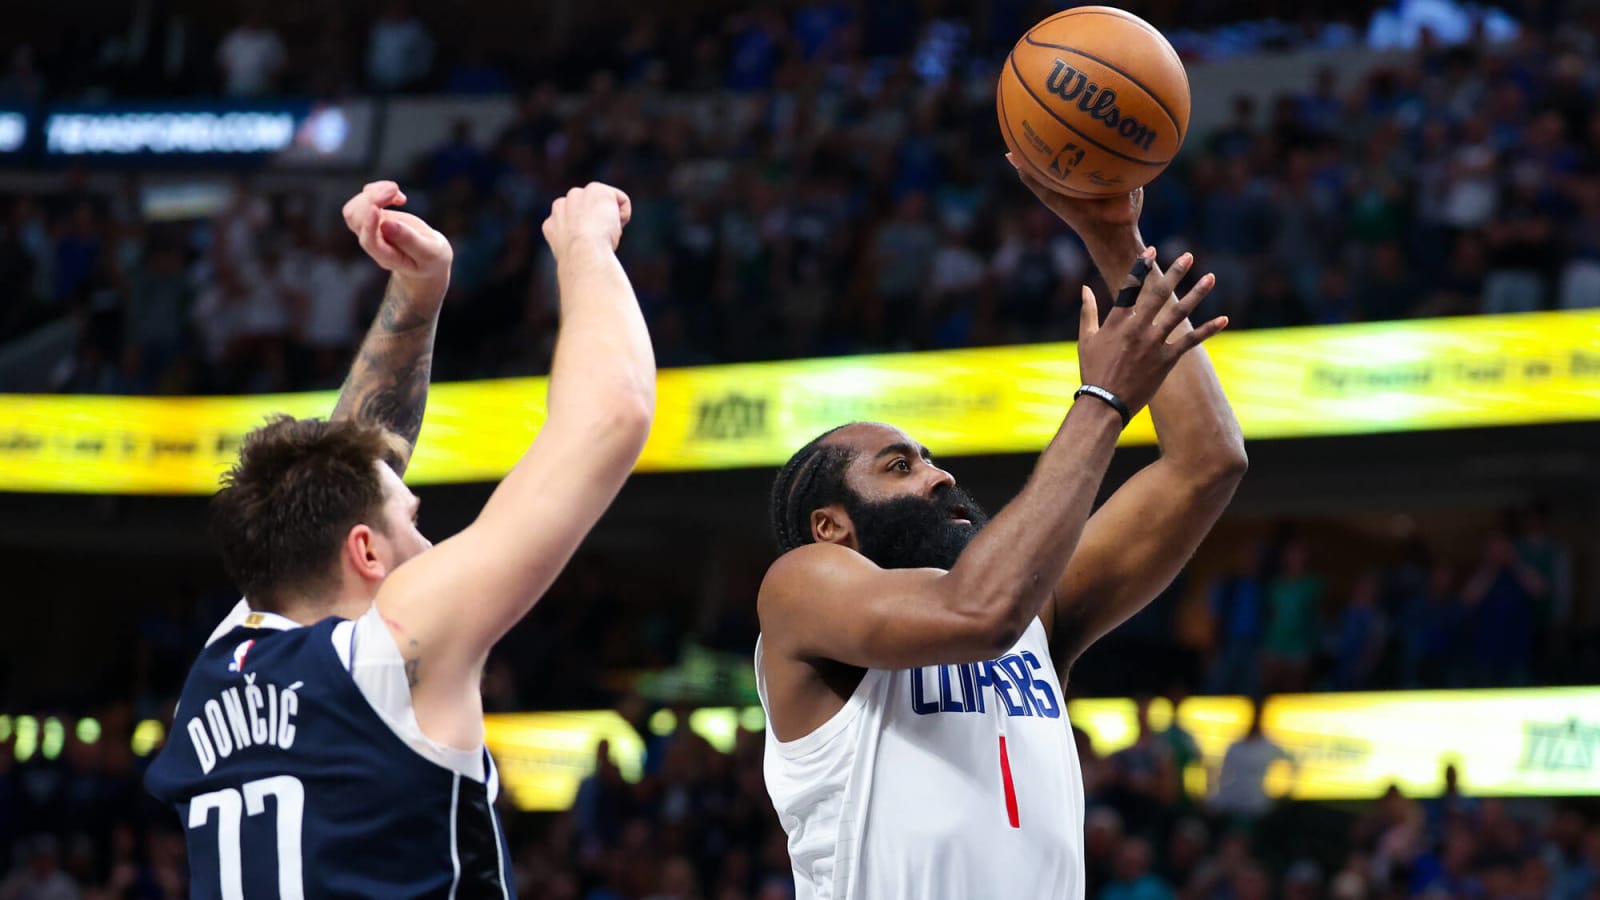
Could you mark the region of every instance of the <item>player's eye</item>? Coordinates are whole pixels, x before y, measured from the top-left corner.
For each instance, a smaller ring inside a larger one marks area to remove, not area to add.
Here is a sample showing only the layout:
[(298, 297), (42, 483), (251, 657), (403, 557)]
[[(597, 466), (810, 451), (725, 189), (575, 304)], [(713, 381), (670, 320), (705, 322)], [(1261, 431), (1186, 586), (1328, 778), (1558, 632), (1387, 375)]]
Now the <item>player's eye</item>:
[(894, 461), (891, 465), (891, 469), (903, 473), (907, 473), (911, 471), (911, 466), (908, 460), (900, 458)]

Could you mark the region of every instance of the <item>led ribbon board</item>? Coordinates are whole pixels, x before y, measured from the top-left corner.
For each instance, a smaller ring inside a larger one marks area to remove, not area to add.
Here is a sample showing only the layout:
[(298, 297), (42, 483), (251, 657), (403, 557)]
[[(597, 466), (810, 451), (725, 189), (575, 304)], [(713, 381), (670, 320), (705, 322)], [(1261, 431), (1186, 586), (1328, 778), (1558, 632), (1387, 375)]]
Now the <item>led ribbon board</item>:
[[(1249, 440), (1600, 420), (1600, 310), (1223, 333), (1207, 346)], [(642, 471), (696, 470), (778, 465), (810, 438), (835, 425), (854, 420), (881, 420), (900, 426), (941, 456), (1039, 452), (1055, 433), (1079, 383), (1074, 345), (1052, 344), (662, 370), (655, 423), (638, 467)], [(325, 417), (335, 404), (333, 392), (198, 398), (0, 395), (0, 491), (201, 495), (213, 491), (245, 433), (273, 412)], [(418, 448), (407, 477), (414, 484), (497, 481), (520, 458), (545, 418), (545, 378), (521, 378), (435, 385)], [(1125, 431), (1123, 444), (1153, 444), (1154, 429), (1145, 413)]]
[[(1437, 796), (1443, 789), (1443, 766), (1456, 764), (1462, 790), (1469, 796), (1600, 796), (1600, 687), (1534, 689), (1340, 693), (1274, 696), (1266, 703), (1262, 733), (1295, 757), (1295, 764), (1275, 763), (1266, 778), (1267, 793), (1302, 800), (1354, 800), (1378, 798), (1393, 784), (1409, 797)], [(602, 738), (610, 741), (612, 757), (630, 782), (643, 770), (643, 744), (638, 733), (613, 712), (494, 714), (486, 718), (487, 739), (509, 791), (522, 809), (551, 811), (569, 808), (581, 780), (593, 770), (595, 747)], [(1186, 788), (1198, 798), (1211, 792), (1228, 748), (1248, 732), (1252, 707), (1243, 697), (1193, 697), (1181, 703), (1177, 718), (1198, 744), (1200, 759), (1183, 775)], [(1138, 736), (1134, 702), (1128, 699), (1081, 699), (1068, 702), (1069, 718), (1089, 734), (1096, 752), (1105, 756), (1131, 745)], [(698, 709), (691, 714), (689, 727), (724, 753), (732, 749), (739, 728), (759, 731), (765, 724), (759, 707)], [(1171, 705), (1159, 699), (1152, 705), (1152, 727), (1163, 730), (1171, 720)], [(656, 732), (669, 733), (673, 724), (663, 722)]]

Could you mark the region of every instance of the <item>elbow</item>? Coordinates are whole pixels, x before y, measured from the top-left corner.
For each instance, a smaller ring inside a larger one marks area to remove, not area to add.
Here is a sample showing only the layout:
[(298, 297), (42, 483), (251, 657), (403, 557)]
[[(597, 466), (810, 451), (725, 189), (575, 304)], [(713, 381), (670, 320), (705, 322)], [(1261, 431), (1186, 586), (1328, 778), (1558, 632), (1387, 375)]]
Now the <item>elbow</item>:
[(631, 448), (634, 457), (641, 451), (647, 439), (653, 423), (654, 405), (653, 388), (640, 388), (628, 392), (624, 395), (614, 399), (605, 409), (600, 426), (616, 445)]
[(1218, 446), (1213, 453), (1208, 454), (1202, 465), (1198, 467), (1195, 474), (1203, 490), (1208, 493), (1224, 493), (1231, 495), (1243, 479), (1249, 468), (1249, 459), (1242, 439), (1237, 437)]
[(603, 398), (595, 398), (596, 402), (579, 418), (564, 419), (576, 434), (582, 434), (595, 461), (612, 460), (631, 469), (645, 444), (652, 426), (654, 407), (652, 390), (630, 386), (613, 392)]
[(1037, 615), (1037, 611), (1027, 609), (1021, 597), (995, 597), (985, 604), (985, 612), (978, 616), (971, 631), (973, 653), (976, 660), (990, 660), (1004, 655), (1020, 641), (1032, 621)]

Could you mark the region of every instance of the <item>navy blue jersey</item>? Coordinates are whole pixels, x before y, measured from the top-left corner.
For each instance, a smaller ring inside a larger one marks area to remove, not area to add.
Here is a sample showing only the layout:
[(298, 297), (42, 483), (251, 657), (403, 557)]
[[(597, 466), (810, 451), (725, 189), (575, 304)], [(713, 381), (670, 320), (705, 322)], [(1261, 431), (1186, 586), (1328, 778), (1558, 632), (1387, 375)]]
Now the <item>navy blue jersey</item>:
[[(145, 778), (150, 792), (176, 807), (187, 834), (192, 897), (249, 900), (272, 898), (510, 898), (513, 894), (508, 855), (492, 804), (499, 785), (485, 751), (468, 758), (481, 763), (481, 779), (426, 757), (396, 730), (402, 716), (415, 727), (406, 687), (403, 716), (381, 714), (353, 673), (356, 653), (357, 624), (333, 618), (304, 628), (278, 616), (256, 613), (206, 645), (186, 680), (169, 738)], [(399, 658), (385, 632), (379, 649)]]

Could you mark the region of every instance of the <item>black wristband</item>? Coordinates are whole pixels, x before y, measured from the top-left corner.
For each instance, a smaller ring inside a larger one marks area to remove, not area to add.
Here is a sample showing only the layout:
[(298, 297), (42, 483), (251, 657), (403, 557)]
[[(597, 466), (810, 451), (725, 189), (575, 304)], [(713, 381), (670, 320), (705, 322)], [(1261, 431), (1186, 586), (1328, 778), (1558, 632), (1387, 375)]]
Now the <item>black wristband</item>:
[(1113, 408), (1120, 415), (1124, 428), (1131, 422), (1131, 414), (1125, 403), (1113, 393), (1096, 385), (1084, 384), (1074, 393), (1074, 400), (1085, 395), (1093, 396)]

